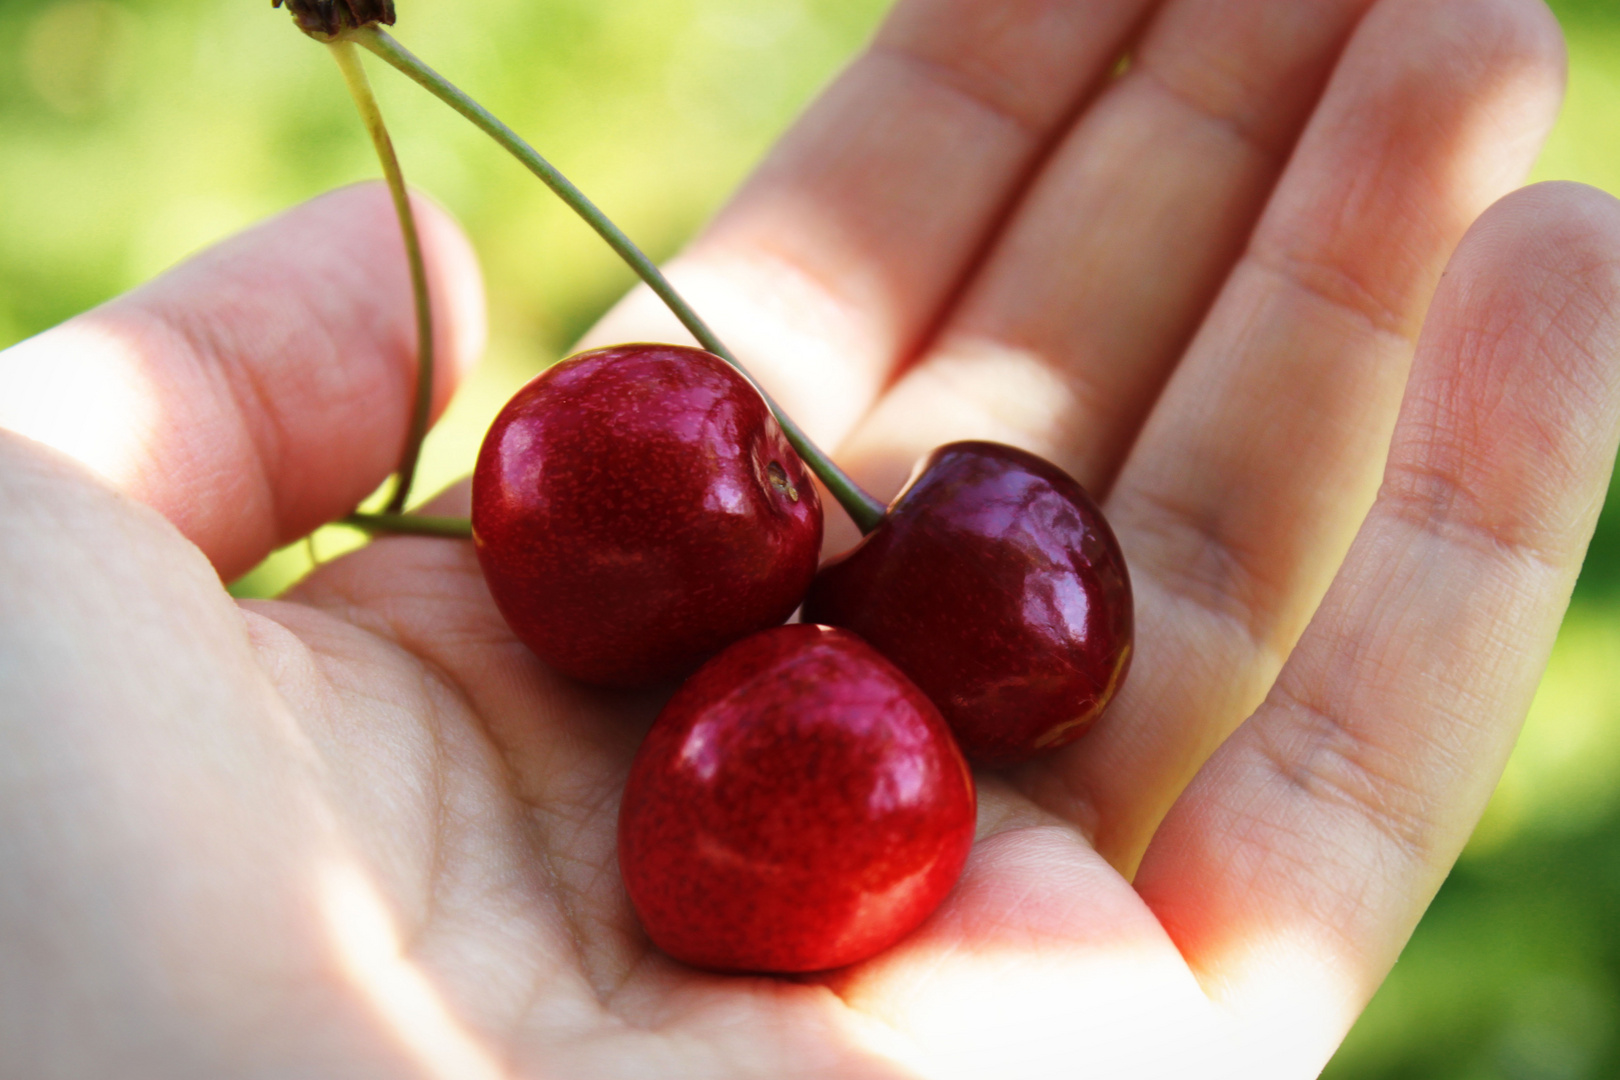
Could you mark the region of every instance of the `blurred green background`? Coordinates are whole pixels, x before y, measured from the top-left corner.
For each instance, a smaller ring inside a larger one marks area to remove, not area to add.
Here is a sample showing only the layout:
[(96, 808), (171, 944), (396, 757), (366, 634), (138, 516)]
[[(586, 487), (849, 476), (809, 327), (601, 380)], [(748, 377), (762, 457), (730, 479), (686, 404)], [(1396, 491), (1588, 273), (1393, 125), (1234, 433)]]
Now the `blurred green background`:
[[(152, 276), (203, 245), (331, 187), (376, 175), (376, 166), (331, 61), (263, 0), (0, 0), (0, 348)], [(1390, 979), (1325, 1075), (1333, 1079), (1564, 1080), (1620, 1077), (1620, 500), (1611, 497), (1528, 726), (1486, 817)], [(403, 38), (537, 144), (657, 258), (671, 253), (714, 209), (783, 127), (875, 27), (887, 0), (479, 0), (473, 20), (466, 0), (401, 0)], [(374, 63), (371, 67), (409, 177), (459, 214), (481, 251), (492, 305), (490, 358), (429, 442), (422, 485), (428, 492), (467, 472), (487, 420), (518, 384), (561, 353), (632, 280), (605, 247), (518, 167), (426, 96)], [(1578, 179), (1620, 194), (1620, 0), (1556, 0), (1572, 52), (1568, 103), (1535, 177)], [(271, 594), (309, 566), (303, 544), (278, 555), (235, 587), (240, 593)], [(315, 544), (329, 559), (354, 539), (330, 529)]]

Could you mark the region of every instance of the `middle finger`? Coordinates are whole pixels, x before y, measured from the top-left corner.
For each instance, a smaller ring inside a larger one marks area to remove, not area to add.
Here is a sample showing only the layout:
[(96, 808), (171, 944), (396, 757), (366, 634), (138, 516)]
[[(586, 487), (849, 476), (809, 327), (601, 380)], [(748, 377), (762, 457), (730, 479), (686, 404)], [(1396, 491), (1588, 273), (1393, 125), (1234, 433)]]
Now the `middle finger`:
[(1019, 444), (1053, 460), (1098, 494), (1107, 488), (1141, 421), (1243, 244), (1350, 31), (1370, 0), (1264, 0), (1236, 5), (1221, 0), (1174, 0), (1147, 27), (1128, 69), (1081, 119), (1050, 159), (932, 348), (887, 394), (839, 456), (882, 497), (894, 493), (918, 455), (943, 442), (975, 437)]

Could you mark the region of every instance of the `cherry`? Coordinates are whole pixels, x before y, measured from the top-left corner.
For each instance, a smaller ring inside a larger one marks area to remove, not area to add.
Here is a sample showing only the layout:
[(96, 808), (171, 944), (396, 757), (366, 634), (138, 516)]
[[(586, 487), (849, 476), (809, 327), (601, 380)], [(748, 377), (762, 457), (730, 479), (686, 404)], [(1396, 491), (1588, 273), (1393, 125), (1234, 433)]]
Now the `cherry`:
[(706, 351), (672, 345), (630, 344), (582, 353), (551, 367), (518, 392), (497, 416), (481, 448), (473, 477), (471, 529), (490, 593), (515, 634), (543, 659), (574, 678), (601, 685), (646, 685), (684, 674), (732, 641), (785, 620), (798, 604), (815, 571), (822, 531), (822, 510), (814, 485), (757, 390), (733, 368)]
[(894, 666), (848, 631), (796, 623), (740, 640), (693, 675), (663, 708), (631, 766), (619, 814), (619, 861), (627, 891), (650, 939), (670, 956), (693, 965), (722, 971), (799, 973), (843, 966), (880, 952), (909, 932), (940, 904), (959, 876), (973, 839), (976, 801), (971, 774), (938, 711)]
[(1129, 580), (1121, 550), (1100, 509), (1078, 483), (1052, 464), (1026, 451), (991, 443), (962, 441), (932, 451), (879, 525), (850, 552), (822, 567), (805, 600), (804, 619), (850, 628), (893, 662), (936, 702), (970, 759), (996, 765), (1014, 762), (1078, 738), (1101, 713), (1127, 674), (1133, 643), (1133, 606)]

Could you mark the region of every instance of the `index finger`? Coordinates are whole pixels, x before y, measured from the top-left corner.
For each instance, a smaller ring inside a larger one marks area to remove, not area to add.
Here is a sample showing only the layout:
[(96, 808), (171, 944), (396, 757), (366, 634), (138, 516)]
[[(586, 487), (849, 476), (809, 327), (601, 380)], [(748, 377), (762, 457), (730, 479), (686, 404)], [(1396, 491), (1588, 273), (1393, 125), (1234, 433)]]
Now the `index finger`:
[[(396, 466), (406, 434), (416, 372), (416, 331), (404, 248), (387, 193), (379, 184), (327, 194), (205, 252), (141, 288), (0, 353), (0, 425), (74, 456), (126, 494), (159, 510), (207, 555), (227, 581), (250, 568), (272, 550), (355, 508)], [(482, 285), (472, 251), (448, 215), (425, 200), (416, 199), (439, 347), (434, 406), (442, 409), (461, 371), (471, 366), (483, 347)]]

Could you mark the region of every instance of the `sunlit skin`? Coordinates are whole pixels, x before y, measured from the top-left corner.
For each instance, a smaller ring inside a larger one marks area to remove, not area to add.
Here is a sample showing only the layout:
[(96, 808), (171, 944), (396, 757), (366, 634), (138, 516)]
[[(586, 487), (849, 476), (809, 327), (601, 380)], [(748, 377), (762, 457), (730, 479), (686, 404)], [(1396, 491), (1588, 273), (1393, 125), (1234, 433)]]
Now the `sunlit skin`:
[[(219, 583), (372, 491), (397, 460), (409, 413), (413, 322), (405, 267), (383, 190), (349, 190), (295, 211), (0, 359), (0, 455), (0, 1060), (17, 1076), (663, 1077), (1314, 1076), (1384, 976), (1480, 814), (1536, 685), (1603, 494), (1620, 424), (1620, 211), (1606, 195), (1563, 184), (1513, 194), (1558, 106), (1562, 52), (1551, 17), (1529, 0), (1167, 0), (1163, 3), (909, 0), (672, 269), (675, 280), (802, 424), (883, 498), (927, 449), (958, 438), (994, 438), (1048, 455), (1102, 501), (1132, 569), (1138, 647), (1125, 691), (1090, 733), (1055, 754), (979, 780), (978, 836), (962, 879), (936, 915), (891, 951), (831, 976), (783, 980), (702, 974), (659, 955), (637, 927), (615, 865), (615, 812), (630, 759), (665, 694), (592, 691), (547, 669), (508, 632), (466, 542), (399, 537), (326, 566), (279, 602), (233, 603)], [(421, 209), (442, 331), (440, 403), (478, 353), (481, 304), (472, 256), (444, 215)], [(666, 336), (655, 306), (636, 294), (590, 339), (595, 344)], [(107, 367), (130, 398), (127, 430), (103, 398)], [(94, 437), (62, 423), (85, 394)], [(459, 489), (433, 509), (465, 513)]]

